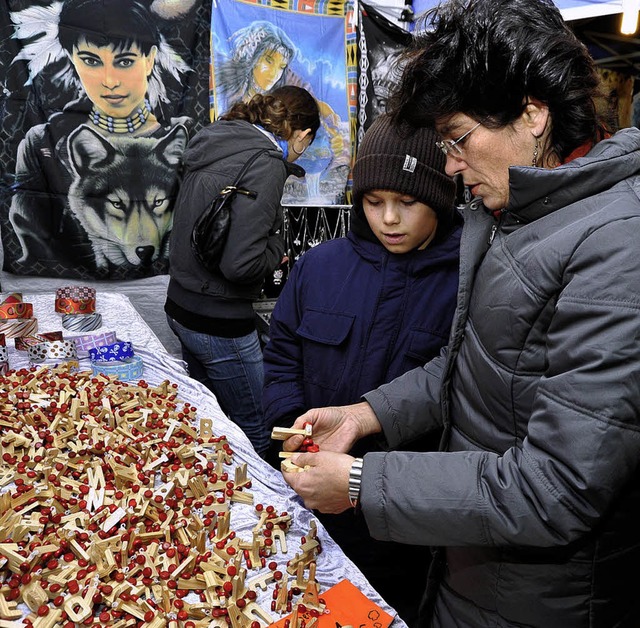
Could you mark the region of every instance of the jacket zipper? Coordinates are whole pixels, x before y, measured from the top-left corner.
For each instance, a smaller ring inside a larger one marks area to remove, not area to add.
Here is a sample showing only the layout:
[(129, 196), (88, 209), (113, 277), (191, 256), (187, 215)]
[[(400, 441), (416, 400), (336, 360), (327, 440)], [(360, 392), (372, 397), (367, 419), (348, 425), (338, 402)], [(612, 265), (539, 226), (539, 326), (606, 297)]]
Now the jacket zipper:
[(491, 246), (495, 236), (498, 226), (499, 225), (495, 224), (491, 227), (491, 229), (488, 240), (488, 245)]
[(491, 246), (494, 240), (496, 234), (501, 225), (504, 213), (504, 210), (501, 210), (498, 217), (496, 222), (492, 225), (488, 240), (488, 245)]

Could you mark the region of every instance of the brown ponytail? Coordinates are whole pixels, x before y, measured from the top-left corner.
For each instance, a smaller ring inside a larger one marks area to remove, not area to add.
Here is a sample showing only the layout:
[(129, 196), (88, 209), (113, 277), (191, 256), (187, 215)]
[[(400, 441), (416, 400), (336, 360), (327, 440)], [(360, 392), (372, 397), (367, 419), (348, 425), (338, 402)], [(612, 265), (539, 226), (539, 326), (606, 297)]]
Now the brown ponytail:
[(237, 102), (219, 119), (224, 120), (245, 120), (253, 124), (258, 124), (282, 139), (288, 140), (295, 131), (310, 128), (314, 137), (320, 125), (319, 107), (315, 99), (306, 89), (294, 86), (283, 86), (267, 94), (256, 94), (247, 102)]

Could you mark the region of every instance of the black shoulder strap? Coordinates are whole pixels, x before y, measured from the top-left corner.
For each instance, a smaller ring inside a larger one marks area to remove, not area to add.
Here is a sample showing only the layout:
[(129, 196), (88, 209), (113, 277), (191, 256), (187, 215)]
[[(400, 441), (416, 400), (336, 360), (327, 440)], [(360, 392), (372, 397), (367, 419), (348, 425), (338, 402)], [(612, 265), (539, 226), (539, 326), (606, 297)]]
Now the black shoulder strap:
[(237, 187), (240, 182), (242, 178), (251, 166), (260, 155), (267, 152), (269, 152), (273, 149), (262, 149), (251, 156), (244, 165), (235, 180), (232, 185), (233, 187)]

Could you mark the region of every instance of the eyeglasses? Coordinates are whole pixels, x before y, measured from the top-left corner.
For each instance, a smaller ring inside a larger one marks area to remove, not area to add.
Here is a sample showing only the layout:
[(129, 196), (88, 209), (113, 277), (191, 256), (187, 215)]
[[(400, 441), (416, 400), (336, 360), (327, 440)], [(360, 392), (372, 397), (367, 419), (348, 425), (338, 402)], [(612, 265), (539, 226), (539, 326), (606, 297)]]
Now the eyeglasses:
[(458, 145), (465, 140), (470, 134), (482, 124), (480, 121), (475, 126), (461, 136), (455, 140), (444, 140), (435, 142), (436, 146), (447, 156), (448, 156), (450, 152), (455, 151), (458, 155), (462, 155), (463, 153), (462, 147)]

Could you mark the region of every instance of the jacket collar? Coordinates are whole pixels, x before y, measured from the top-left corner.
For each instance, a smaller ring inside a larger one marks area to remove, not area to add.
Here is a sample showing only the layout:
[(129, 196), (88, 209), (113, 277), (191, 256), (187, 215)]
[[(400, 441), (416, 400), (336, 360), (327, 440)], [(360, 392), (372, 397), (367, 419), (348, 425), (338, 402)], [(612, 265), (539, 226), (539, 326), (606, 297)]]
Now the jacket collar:
[(400, 270), (408, 276), (419, 276), (432, 267), (441, 267), (458, 264), (461, 232), (462, 232), (462, 218), (456, 213), (454, 225), (450, 233), (438, 241), (431, 243), (426, 249), (413, 251), (400, 255), (390, 253), (380, 242), (370, 230), (370, 238), (354, 229), (353, 222), (350, 230), (347, 234), (347, 238), (351, 243), (356, 253), (375, 268), (380, 270), (386, 267), (392, 267), (396, 270)]
[(529, 167), (513, 167), (509, 168), (510, 190), (510, 199), (504, 213), (520, 222), (528, 223), (561, 208), (608, 189), (623, 180), (640, 173), (640, 129), (628, 128), (620, 131), (610, 138), (600, 141), (585, 155), (553, 169), (545, 169)]

